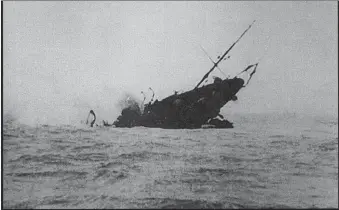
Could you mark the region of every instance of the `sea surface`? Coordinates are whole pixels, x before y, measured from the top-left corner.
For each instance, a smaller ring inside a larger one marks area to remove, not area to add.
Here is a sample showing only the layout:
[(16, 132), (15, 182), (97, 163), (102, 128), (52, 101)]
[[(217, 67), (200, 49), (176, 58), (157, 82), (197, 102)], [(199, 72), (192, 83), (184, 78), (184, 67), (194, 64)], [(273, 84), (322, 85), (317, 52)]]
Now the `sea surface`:
[(227, 119), (234, 122), (235, 129), (217, 129), (171, 130), (139, 127), (128, 129), (101, 127), (90, 128), (85, 126), (57, 125), (40, 125), (30, 126), (21, 124), (13, 120), (3, 119), (2, 153), (3, 167), (3, 199), (2, 204), (4, 208), (312, 208), (338, 208), (338, 119), (290, 116), (261, 115), (234, 115)]

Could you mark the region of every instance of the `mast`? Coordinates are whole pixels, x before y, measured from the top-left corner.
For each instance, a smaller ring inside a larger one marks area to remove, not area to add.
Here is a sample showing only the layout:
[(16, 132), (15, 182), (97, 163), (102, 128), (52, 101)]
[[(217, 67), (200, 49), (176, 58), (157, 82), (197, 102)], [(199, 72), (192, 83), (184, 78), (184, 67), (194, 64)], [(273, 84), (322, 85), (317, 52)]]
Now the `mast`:
[[(204, 48), (200, 45), (201, 48), (208, 57), (213, 64), (215, 64), (215, 62), (213, 60), (208, 54)], [(221, 73), (226, 77), (227, 77), (223, 71), (217, 66), (216, 66)]]
[(230, 51), (235, 45), (235, 44), (239, 42), (239, 41), (244, 35), (251, 27), (254, 24), (255, 20), (250, 24), (250, 25), (242, 34), (231, 46), (220, 58), (216, 63), (214, 63), (213, 67), (207, 72), (201, 80), (196, 86), (194, 89), (197, 89), (199, 86), (208, 76), (217, 66), (224, 58)]

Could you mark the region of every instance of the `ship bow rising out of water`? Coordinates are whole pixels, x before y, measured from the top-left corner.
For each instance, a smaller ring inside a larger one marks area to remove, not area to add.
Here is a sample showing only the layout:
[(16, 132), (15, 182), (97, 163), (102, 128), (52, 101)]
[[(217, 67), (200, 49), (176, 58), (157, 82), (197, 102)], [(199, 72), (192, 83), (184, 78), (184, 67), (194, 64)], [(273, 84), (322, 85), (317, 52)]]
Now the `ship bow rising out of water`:
[(156, 101), (153, 103), (146, 104), (143, 112), (137, 104), (124, 108), (121, 114), (113, 124), (117, 127), (131, 127), (138, 126), (164, 128), (176, 129), (205, 128), (233, 128), (233, 124), (227, 120), (224, 119), (222, 115), (220, 115), (220, 109), (230, 101), (238, 100), (236, 95), (242, 87), (244, 87), (245, 82), (242, 78), (234, 77), (235, 78), (222, 80), (219, 78), (215, 78), (214, 83), (180, 94), (174, 94), (160, 101)]
[(145, 105), (143, 110), (139, 107), (144, 107), (135, 103), (123, 109), (121, 114), (113, 124), (115, 127), (133, 127), (138, 126), (164, 128), (177, 129), (210, 128), (233, 128), (233, 124), (224, 118), (220, 113), (220, 109), (232, 100), (238, 100), (236, 95), (240, 89), (246, 86), (256, 71), (258, 64), (250, 65), (237, 75), (248, 72), (250, 76), (245, 86), (244, 79), (236, 77), (229, 79), (225, 79), (223, 80), (217, 77), (215, 78), (213, 83), (200, 87), (198, 86), (209, 77), (208, 76), (226, 56), (233, 47), (248, 30), (252, 26), (253, 22), (238, 39), (220, 58), (205, 75), (194, 89), (180, 94), (174, 94), (160, 101), (156, 100)]

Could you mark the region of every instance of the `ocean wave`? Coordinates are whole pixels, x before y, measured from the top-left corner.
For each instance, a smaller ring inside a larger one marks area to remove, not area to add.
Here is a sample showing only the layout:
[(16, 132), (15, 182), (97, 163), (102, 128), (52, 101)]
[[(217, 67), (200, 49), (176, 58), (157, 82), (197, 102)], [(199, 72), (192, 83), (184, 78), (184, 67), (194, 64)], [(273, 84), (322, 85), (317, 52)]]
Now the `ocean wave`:
[(338, 150), (338, 137), (324, 128), (325, 133), (317, 130), (304, 131), (306, 126), (296, 126), (292, 132), (285, 130), (277, 130), (275, 126), (269, 126), (262, 129), (243, 121), (243, 130), (171, 130), (140, 128), (127, 129), (109, 128), (90, 128), (71, 126), (59, 126), (45, 125), (33, 127), (8, 122), (4, 127), (3, 144), (3, 160), (4, 200), (2, 205), (6, 208), (289, 208), (336, 207), (338, 203), (338, 191), (334, 188), (337, 184)]

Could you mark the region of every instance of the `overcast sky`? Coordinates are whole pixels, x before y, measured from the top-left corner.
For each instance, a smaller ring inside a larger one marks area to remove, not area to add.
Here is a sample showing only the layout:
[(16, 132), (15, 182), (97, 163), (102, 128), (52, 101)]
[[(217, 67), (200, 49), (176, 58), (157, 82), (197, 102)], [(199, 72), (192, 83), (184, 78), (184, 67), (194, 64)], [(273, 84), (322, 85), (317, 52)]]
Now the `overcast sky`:
[[(227, 104), (223, 110), (223, 114), (274, 112), (283, 112), (287, 111), (313, 115), (338, 115), (338, 31), (337, 2), (298, 1), (294, 2), (251, 2), (191, 2), (151, 2), (105, 2), (67, 1), (49, 2), (45, 1), (27, 2), (22, 1), (12, 2), (5, 1), (3, 5), (3, 86), (4, 112), (13, 114), (25, 122), (54, 123), (72, 123), (85, 120), (90, 109), (94, 109), (100, 119), (105, 119), (112, 122), (120, 112), (116, 105), (124, 93), (130, 93), (142, 99), (141, 91), (146, 91), (150, 98), (151, 93), (147, 88), (152, 87), (158, 99), (162, 99), (177, 90), (191, 90), (213, 64), (201, 49), (201, 44), (213, 59), (221, 54), (234, 42), (253, 20), (257, 21), (250, 30), (230, 53), (231, 58), (220, 65), (224, 73), (233, 76), (250, 64), (260, 61), (257, 71), (247, 88), (242, 89), (238, 94), (238, 101)], [(216, 69), (212, 76), (224, 76)]]

